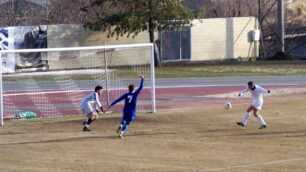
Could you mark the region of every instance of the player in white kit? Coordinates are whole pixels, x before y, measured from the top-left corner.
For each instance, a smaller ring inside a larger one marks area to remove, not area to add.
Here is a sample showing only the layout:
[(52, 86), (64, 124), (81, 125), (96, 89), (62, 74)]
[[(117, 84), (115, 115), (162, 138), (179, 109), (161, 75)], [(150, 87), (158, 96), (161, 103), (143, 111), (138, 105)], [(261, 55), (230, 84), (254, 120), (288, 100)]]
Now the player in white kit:
[(90, 131), (89, 127), (92, 121), (98, 119), (98, 114), (100, 111), (105, 112), (99, 100), (99, 95), (102, 95), (103, 87), (98, 85), (98, 86), (95, 87), (95, 91), (85, 96), (80, 105), (82, 112), (83, 112), (87, 119), (83, 122), (84, 128), (83, 126), (83, 131)]
[(250, 117), (250, 112), (253, 111), (253, 115), (255, 116), (257, 120), (260, 125), (259, 129), (263, 129), (267, 127), (267, 126), (263, 118), (259, 113), (260, 109), (261, 110), (263, 103), (263, 96), (266, 94), (270, 93), (270, 89), (266, 89), (254, 84), (252, 81), (249, 81), (247, 85), (248, 85), (246, 89), (242, 90), (239, 94), (239, 96), (243, 96), (245, 93), (249, 92), (251, 93), (253, 98), (252, 103), (248, 108), (243, 119), (239, 122), (237, 122), (237, 125), (244, 127), (246, 125), (247, 121)]

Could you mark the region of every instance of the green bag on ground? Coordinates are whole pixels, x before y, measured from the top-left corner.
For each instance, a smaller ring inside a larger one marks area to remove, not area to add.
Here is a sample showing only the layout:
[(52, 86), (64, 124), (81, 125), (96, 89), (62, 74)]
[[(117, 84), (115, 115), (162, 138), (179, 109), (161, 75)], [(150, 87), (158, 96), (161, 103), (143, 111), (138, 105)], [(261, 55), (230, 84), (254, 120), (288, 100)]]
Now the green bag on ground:
[(37, 118), (36, 117), (36, 113), (32, 112), (19, 112), (21, 113), (17, 113), (15, 116), (15, 118), (20, 119)]

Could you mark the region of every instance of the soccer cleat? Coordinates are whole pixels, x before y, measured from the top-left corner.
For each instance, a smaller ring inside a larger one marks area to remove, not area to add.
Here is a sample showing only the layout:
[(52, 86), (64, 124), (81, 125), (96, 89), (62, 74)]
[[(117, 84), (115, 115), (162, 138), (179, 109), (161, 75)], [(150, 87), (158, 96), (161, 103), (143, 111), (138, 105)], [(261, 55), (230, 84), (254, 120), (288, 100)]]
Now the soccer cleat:
[(260, 129), (264, 129), (268, 127), (265, 125), (262, 125), (258, 128)]
[(120, 132), (119, 137), (121, 139), (123, 139), (123, 132)]
[(83, 130), (84, 131), (91, 131), (88, 127), (84, 127)]
[(242, 127), (246, 126), (241, 122), (237, 122), (236, 124)]
[(122, 125), (120, 125), (117, 130), (117, 132), (118, 134), (122, 132)]

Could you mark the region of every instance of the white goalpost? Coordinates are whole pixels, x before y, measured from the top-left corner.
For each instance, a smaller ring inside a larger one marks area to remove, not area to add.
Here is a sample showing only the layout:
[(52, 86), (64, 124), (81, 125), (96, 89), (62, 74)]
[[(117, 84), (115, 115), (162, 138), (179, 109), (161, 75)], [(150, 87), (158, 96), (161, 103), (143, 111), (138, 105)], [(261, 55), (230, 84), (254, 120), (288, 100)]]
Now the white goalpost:
[[(0, 50), (0, 57), (1, 66), (0, 77), (0, 106), (1, 126), (6, 119), (13, 119), (24, 113), (29, 113), (34, 114), (38, 117), (46, 117), (81, 114), (79, 105), (84, 96), (93, 91), (96, 85), (101, 85), (105, 91), (100, 98), (103, 107), (107, 108), (112, 101), (128, 91), (128, 85), (132, 84), (138, 87), (140, 80), (138, 76), (141, 73), (145, 78), (144, 87), (138, 99), (138, 111), (144, 113), (149, 112), (156, 113), (155, 88), (154, 53), (153, 44), (149, 43), (147, 44), (132, 44), (84, 47), (62, 48), (30, 49), (8, 50)], [(14, 59), (16, 65), (14, 71), (6, 71), (4, 66), (4, 59)], [(33, 56), (44, 62), (43, 66), (34, 67), (31, 63), (27, 62), (27, 58), (31, 58)], [(118, 112), (122, 111), (123, 103), (121, 103), (110, 110)]]

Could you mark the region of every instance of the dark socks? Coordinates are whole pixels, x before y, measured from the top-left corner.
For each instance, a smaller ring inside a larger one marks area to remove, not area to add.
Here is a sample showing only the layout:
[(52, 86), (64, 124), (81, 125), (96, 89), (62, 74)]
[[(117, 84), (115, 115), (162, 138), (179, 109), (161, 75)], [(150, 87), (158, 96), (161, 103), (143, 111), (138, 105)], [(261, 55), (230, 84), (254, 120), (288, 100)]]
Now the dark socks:
[(90, 117), (87, 121), (87, 125), (91, 125), (89, 124), (93, 121), (92, 120)]

